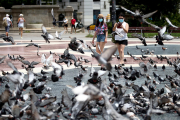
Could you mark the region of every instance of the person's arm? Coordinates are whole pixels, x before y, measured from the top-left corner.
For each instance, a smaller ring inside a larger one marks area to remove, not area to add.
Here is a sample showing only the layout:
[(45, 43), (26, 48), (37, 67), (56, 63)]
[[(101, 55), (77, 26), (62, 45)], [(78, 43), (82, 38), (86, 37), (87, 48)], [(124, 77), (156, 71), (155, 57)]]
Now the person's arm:
[(105, 43), (107, 43), (108, 31), (106, 29), (105, 34)]
[(92, 42), (94, 45), (94, 40), (97, 34), (96, 35), (96, 31), (95, 31)]
[(26, 21), (23, 17), (24, 21), (25, 23)]
[(105, 43), (107, 43), (108, 32), (108, 28), (106, 23), (105, 25)]
[(113, 31), (115, 31), (117, 27), (117, 25), (119, 24), (115, 23), (113, 29)]
[(9, 21), (12, 27), (13, 27), (13, 25), (11, 21)]
[(127, 34), (129, 29), (129, 24), (127, 23), (125, 27), (125, 28), (121, 25), (122, 28)]
[(20, 20), (19, 18), (17, 24), (18, 24)]

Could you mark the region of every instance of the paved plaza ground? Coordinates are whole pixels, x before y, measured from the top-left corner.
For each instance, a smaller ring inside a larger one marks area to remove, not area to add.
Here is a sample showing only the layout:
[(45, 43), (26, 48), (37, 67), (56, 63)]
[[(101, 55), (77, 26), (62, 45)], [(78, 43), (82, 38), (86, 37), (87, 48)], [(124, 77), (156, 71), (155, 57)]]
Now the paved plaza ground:
[[(26, 58), (24, 59), (30, 61), (41, 61), (41, 57), (37, 56), (37, 48), (33, 46), (25, 47), (31, 40), (42, 47), (39, 50), (39, 54), (43, 55), (43, 53), (47, 55), (47, 58), (50, 54), (50, 50), (52, 52), (58, 53), (62, 55), (67, 47), (70, 40), (69, 36), (74, 37), (85, 40), (87, 44), (91, 46), (90, 42), (91, 42), (92, 38), (88, 38), (84, 37), (88, 34), (86, 30), (85, 33), (77, 33), (69, 34), (69, 33), (62, 35), (63, 40), (50, 40), (51, 43), (45, 43), (45, 40), (41, 36), (42, 33), (23, 33), (23, 40), (18, 33), (9, 33), (9, 36), (13, 36), (14, 39), (17, 45), (13, 45), (10, 43), (4, 42), (0, 37), (0, 57), (7, 55), (7, 54), (15, 56), (20, 55)], [(155, 46), (155, 38), (146, 38), (147, 46), (143, 46), (141, 42), (138, 38), (129, 38), (127, 47), (125, 47), (125, 57), (127, 60), (124, 67), (129, 67), (131, 66), (139, 70), (139, 63), (141, 60), (134, 61), (128, 54), (127, 56), (127, 51), (139, 58), (142, 54), (140, 49), (136, 49), (136, 44), (140, 48), (144, 50), (149, 49), (150, 51), (154, 49), (154, 55), (146, 55), (150, 58), (158, 62), (157, 64), (158, 68), (156, 72), (164, 78), (166, 74), (171, 75), (175, 75), (174, 68), (168, 65), (166, 61), (167, 60), (161, 61), (156, 58), (156, 55), (162, 55), (171, 58), (171, 60), (177, 58), (177, 52), (180, 52), (180, 39), (175, 39), (171, 41), (164, 41), (164, 47), (168, 48), (166, 50), (162, 50), (162, 46)], [(71, 85), (75, 86), (76, 85), (73, 78), (78, 75), (78, 70), (73, 64), (68, 68), (66, 64), (62, 63), (62, 65), (65, 71), (65, 75), (56, 83), (50, 82), (46, 85), (52, 88), (51, 92), (52, 96), (57, 96), (59, 102), (61, 100), (61, 96), (60, 92), (66, 88), (69, 94), (73, 95), (70, 89), (65, 86), (67, 85)], [(83, 66), (89, 66), (90, 68), (91, 62), (97, 71), (100, 68), (96, 59), (91, 57), (91, 51), (87, 49), (84, 49), (85, 53), (86, 54), (82, 54), (78, 52), (70, 50), (69, 52), (77, 57), (82, 57), (87, 59), (91, 61), (90, 63), (83, 63)], [(180, 118), (177, 114), (173, 113), (167, 113), (163, 115), (152, 115), (152, 120), (179, 120)], [(12, 72), (12, 69), (8, 67), (5, 61), (4, 63), (0, 64), (0, 70), (3, 70), (7, 72)], [(18, 61), (11, 61), (17, 67), (19, 71), (27, 73), (22, 67), (22, 63)], [(134, 84), (140, 85), (145, 83), (146, 78), (142, 77), (136, 80)], [(41, 62), (33, 70), (34, 73), (40, 73), (43, 65)], [(119, 61), (114, 56), (111, 62), (112, 66), (118, 65)], [(86, 83), (89, 78), (89, 70), (86, 75), (83, 77), (82, 81)], [(108, 42), (105, 46), (105, 49), (113, 45), (110, 38), (108, 38)], [(170, 86), (169, 82), (165, 82), (156, 87), (159, 89), (164, 87), (164, 84), (166, 84)], [(119, 82), (123, 85), (125, 84), (125, 80), (120, 77)], [(153, 77), (152, 72), (155, 70), (153, 69), (149, 71), (149, 75)], [(166, 65), (166, 68), (163, 72), (162, 65)], [(44, 70), (50, 72), (51, 75), (52, 71), (52, 67), (48, 70)], [(107, 75), (109, 72), (102, 78), (108, 79)], [(59, 58), (58, 56), (54, 56), (54, 60)], [(5, 89), (1, 87), (0, 92), (1, 92)], [(98, 116), (98, 120), (102, 119), (101, 116)], [(132, 92), (132, 90), (128, 90), (127, 93)], [(180, 92), (179, 87), (176, 93)], [(55, 36), (55, 33), (51, 33), (51, 34)], [(8, 56), (5, 60), (9, 60)], [(115, 71), (113, 67), (112, 73)], [(64, 119), (62, 116), (59, 118)], [(95, 51), (95, 47), (91, 47), (94, 49)], [(1, 71), (0, 75), (2, 75)], [(28, 90), (24, 91), (27, 92)], [(118, 54), (118, 52), (115, 53)]]

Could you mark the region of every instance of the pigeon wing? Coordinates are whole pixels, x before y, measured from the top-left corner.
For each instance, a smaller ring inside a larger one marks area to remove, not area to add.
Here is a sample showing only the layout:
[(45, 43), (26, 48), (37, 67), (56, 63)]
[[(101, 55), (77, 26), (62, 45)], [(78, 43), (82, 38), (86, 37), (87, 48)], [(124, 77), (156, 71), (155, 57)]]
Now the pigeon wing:
[(53, 54), (52, 54), (48, 57), (47, 62), (48, 64), (52, 62), (50, 61), (53, 61)]
[(42, 33), (44, 34), (48, 33), (47, 32), (46, 28), (42, 25), (41, 30), (42, 28)]
[(122, 9), (129, 13), (133, 15), (135, 15), (135, 12), (133, 12), (129, 10), (122, 6), (121, 5), (121, 9)]
[(59, 33), (59, 38), (64, 34), (65, 30)]
[(161, 36), (165, 33), (166, 29), (166, 26), (164, 26), (159, 32), (160, 36)]
[(5, 56), (0, 59), (0, 63), (1, 63), (5, 60), (6, 56)]
[(156, 9), (156, 11), (143, 15), (142, 18), (147, 18), (151, 16), (158, 11)]
[(48, 39), (54, 39), (54, 37), (50, 34), (48, 34)]
[(117, 48), (117, 46), (115, 45), (105, 50), (101, 55), (101, 57), (102, 57), (107, 61), (109, 61), (114, 53), (116, 52)]
[(51, 14), (54, 20), (54, 14), (53, 9), (52, 7)]
[(55, 36), (58, 37), (58, 32), (56, 30)]
[(70, 54), (69, 59), (72, 59), (75, 63), (77, 60), (78, 59), (74, 56), (76, 55)]
[(146, 19), (143, 19), (143, 21), (153, 27), (157, 30), (159, 31), (161, 29), (159, 27), (146, 21)]
[(70, 108), (72, 106), (72, 102), (68, 94), (66, 89), (65, 89), (61, 92), (62, 96), (62, 104), (67, 107)]
[(99, 77), (105, 74), (107, 72), (103, 70), (98, 70), (98, 77)]
[(26, 65), (30, 65), (30, 63), (31, 62), (27, 61), (22, 60), (21, 62)]
[(18, 72), (17, 68), (9, 61), (7, 63), (9, 67), (11, 67), (14, 71)]
[(35, 65), (39, 64), (41, 62), (37, 62), (33, 61), (31, 63), (32, 66)]
[(44, 65), (45, 63), (46, 59), (44, 54), (42, 54), (41, 61)]
[(179, 28), (178, 27), (172, 24), (170, 20), (166, 17), (167, 18), (165, 18), (169, 25), (175, 28)]

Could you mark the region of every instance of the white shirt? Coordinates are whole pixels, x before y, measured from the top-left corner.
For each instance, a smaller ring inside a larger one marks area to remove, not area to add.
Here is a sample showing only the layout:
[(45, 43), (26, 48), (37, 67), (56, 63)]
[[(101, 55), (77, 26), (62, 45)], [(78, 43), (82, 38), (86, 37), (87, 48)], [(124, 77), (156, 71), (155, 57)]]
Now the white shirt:
[(22, 18), (20, 18), (19, 23), (18, 22), (19, 27), (23, 27), (24, 25), (24, 19)]
[[(124, 40), (128, 40), (128, 38), (127, 33), (122, 29), (124, 28), (116, 28), (116, 32), (120, 34), (119, 35), (115, 35), (115, 40), (119, 41)], [(123, 21), (122, 25), (125, 29), (127, 23), (125, 21), (124, 23)]]
[(67, 23), (69, 21), (66, 19), (65, 18), (64, 23)]
[(4, 17), (3, 20), (7, 19), (6, 20), (9, 27), (10, 25), (10, 21), (11, 21), (9, 17)]

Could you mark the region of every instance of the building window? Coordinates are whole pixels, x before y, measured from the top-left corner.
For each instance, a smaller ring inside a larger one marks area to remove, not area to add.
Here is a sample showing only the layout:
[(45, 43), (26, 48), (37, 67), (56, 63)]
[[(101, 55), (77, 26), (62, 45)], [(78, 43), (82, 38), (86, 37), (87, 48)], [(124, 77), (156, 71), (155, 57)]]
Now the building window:
[(100, 13), (100, 10), (93, 10), (93, 24), (97, 24), (96, 23), (97, 18)]
[(59, 0), (59, 2), (62, 2), (62, 0)]
[(93, 0), (93, 2), (99, 2), (101, 0)]
[(77, 2), (77, 0), (70, 0), (70, 2)]

